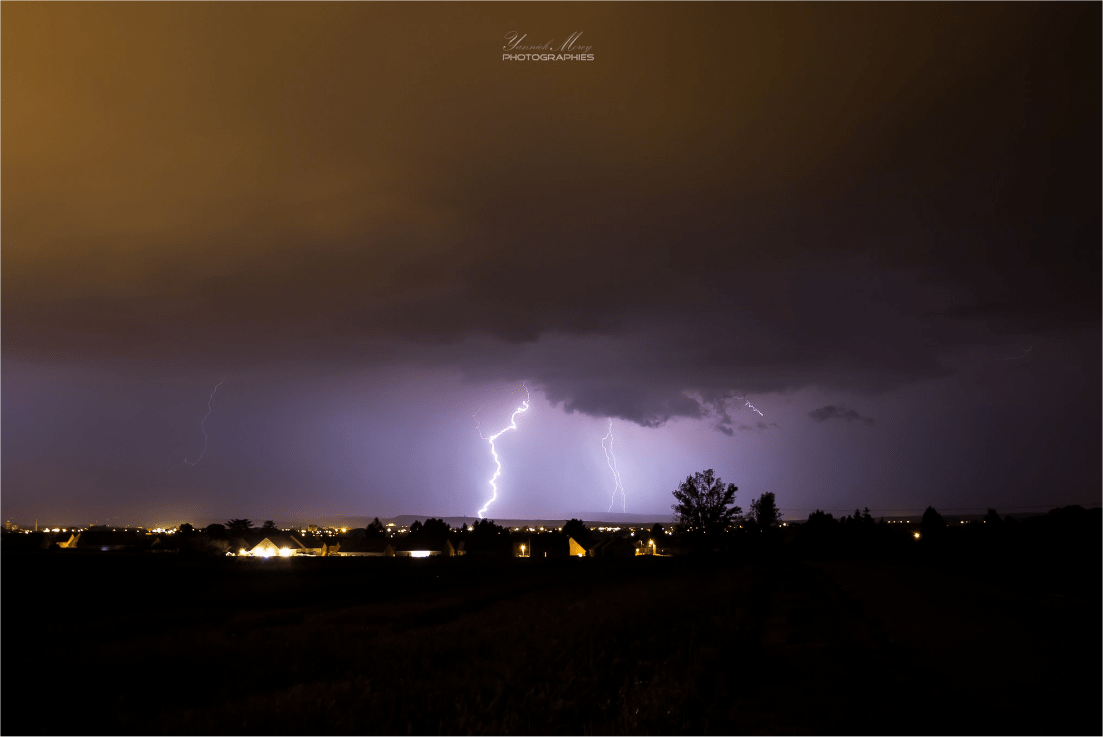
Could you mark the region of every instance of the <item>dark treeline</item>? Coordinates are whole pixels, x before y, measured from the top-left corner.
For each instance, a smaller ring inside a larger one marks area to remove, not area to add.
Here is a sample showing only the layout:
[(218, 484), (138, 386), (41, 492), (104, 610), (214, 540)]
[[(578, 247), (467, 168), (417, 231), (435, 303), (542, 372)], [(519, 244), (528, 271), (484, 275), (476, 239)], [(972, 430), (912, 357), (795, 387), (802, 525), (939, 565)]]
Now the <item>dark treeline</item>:
[(1086, 509), (1078, 505), (1056, 508), (1046, 514), (1017, 519), (991, 510), (980, 520), (947, 522), (937, 510), (929, 506), (920, 519), (907, 523), (874, 518), (867, 508), (839, 518), (818, 509), (802, 522), (783, 522), (773, 493), (765, 493), (752, 501), (748, 515), (735, 502), (737, 486), (726, 484), (710, 469), (690, 476), (673, 492), (677, 503), (671, 506), (678, 519), (674, 534), (660, 537), (659, 552), (795, 558), (807, 560), (850, 559), (978, 560), (982, 561), (1033, 562), (1044, 560), (1079, 562), (1097, 559), (1101, 536), (1101, 508)]
[(710, 469), (688, 476), (673, 492), (676, 524), (592, 529), (579, 519), (568, 520), (561, 529), (512, 530), (485, 518), (455, 528), (438, 517), (415, 521), (406, 532), (395, 532), (376, 518), (367, 527), (341, 531), (327, 530), (282, 531), (270, 519), (258, 528), (250, 518), (235, 518), (198, 529), (185, 522), (172, 534), (142, 534), (134, 530), (89, 529), (77, 534), (71, 531), (3, 535), (5, 549), (55, 550), (65, 548), (92, 550), (168, 552), (197, 555), (235, 555), (250, 550), (267, 538), (278, 548), (289, 545), (295, 554), (328, 555), (370, 554), (389, 556), (416, 551), (449, 556), (546, 558), (705, 555), (736, 558), (821, 560), (834, 559), (973, 560), (1029, 563), (1041, 561), (1078, 562), (1098, 559), (1101, 534), (1101, 510), (1074, 506), (1053, 509), (1050, 513), (1017, 519), (990, 509), (982, 519), (948, 522), (931, 506), (919, 520), (907, 523), (874, 518), (867, 508), (839, 518), (818, 509), (803, 522), (785, 522), (770, 491), (751, 501), (747, 514), (734, 502), (739, 488), (723, 481)]
[[(322, 539), (335, 550), (355, 550), (357, 541), (377, 541), (379, 550), (444, 550), (447, 543), (456, 554), (471, 556), (559, 558), (580, 554), (591, 557), (626, 557), (638, 555), (703, 555), (814, 560), (839, 559), (982, 560), (1016, 562), (1063, 559), (1083, 561), (1098, 554), (1103, 518), (1100, 508), (1086, 509), (1077, 505), (1053, 509), (1049, 513), (1020, 518), (1004, 515), (991, 508), (982, 519), (946, 522), (938, 511), (929, 506), (922, 518), (906, 524), (873, 517), (867, 508), (838, 518), (819, 509), (802, 522), (782, 521), (771, 494), (762, 494), (745, 516), (737, 505), (720, 523), (687, 516), (678, 523), (612, 531), (592, 529), (579, 519), (568, 520), (560, 530), (513, 531), (486, 518), (457, 528), (438, 518), (414, 521), (407, 533), (390, 532), (377, 518), (369, 526), (327, 536), (311, 532), (293, 534), (311, 550), (321, 551)], [(173, 534), (145, 535), (133, 530), (86, 530), (75, 539), (74, 548), (99, 551), (104, 549), (220, 556), (284, 533), (269, 521), (259, 528), (245, 518), (196, 529), (185, 522)], [(72, 533), (43, 532), (3, 534), (4, 549), (57, 550)]]

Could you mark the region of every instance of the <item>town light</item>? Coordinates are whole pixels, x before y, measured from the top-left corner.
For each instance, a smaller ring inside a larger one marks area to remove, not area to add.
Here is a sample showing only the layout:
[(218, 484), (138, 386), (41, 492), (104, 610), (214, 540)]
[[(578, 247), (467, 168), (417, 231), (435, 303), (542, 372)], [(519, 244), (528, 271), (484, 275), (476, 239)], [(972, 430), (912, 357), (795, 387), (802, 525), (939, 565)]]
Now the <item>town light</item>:
[(913, 537), (917, 540), (920, 539), (920, 531), (919, 533), (918, 531), (913, 533)]
[(282, 557), (287, 557), (291, 556), (292, 552), (289, 548), (281, 548), (278, 554)]
[(410, 556), (414, 558), (426, 558), (430, 556), (430, 551), (426, 550), (417, 550), (413, 551), (410, 551)]

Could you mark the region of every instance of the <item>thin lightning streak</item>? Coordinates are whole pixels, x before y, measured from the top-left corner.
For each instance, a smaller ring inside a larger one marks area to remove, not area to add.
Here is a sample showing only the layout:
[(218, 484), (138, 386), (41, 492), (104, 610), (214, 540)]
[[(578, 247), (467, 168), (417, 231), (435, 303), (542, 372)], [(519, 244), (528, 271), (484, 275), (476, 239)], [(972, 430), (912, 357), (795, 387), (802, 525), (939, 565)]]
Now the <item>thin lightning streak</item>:
[[(490, 505), (496, 500), (498, 492), (496, 482), (501, 474), (501, 463), (494, 444), (495, 440), (505, 432), (517, 429), (515, 419), (517, 415), (526, 412), (529, 408), (530, 393), (525, 383), (523, 383), (526, 393), (526, 398), (511, 416), (510, 424), (490, 437), (483, 437), (480, 429), (480, 437), (489, 442), (491, 451), (496, 464), (496, 470), (489, 482), (492, 489), (492, 496), (477, 513), (481, 520)], [(479, 427), (476, 419), (476, 427)]]
[(749, 400), (744, 396), (735, 395), (734, 398), (739, 399), (745, 402), (745, 406), (749, 408), (760, 416), (764, 416), (763, 413), (753, 406)]
[[(606, 456), (608, 464), (613, 474), (615, 484), (608, 511), (612, 511), (618, 489), (622, 498), (622, 512), (625, 512), (625, 492), (617, 466), (615, 456), (612, 449), (613, 439), (612, 418), (609, 421), (609, 432), (602, 440), (602, 446)], [(607, 448), (605, 440), (609, 440)]]
[(201, 460), (207, 448), (208, 436), (205, 430), (205, 424), (206, 420), (210, 415), (212, 411), (211, 403), (216, 392), (225, 380), (225, 376), (214, 388), (209, 396), (208, 405), (208, 411), (201, 423), (201, 430), (204, 436), (204, 446), (199, 456), (195, 462), (189, 462), (187, 458), (183, 459), (185, 464), (193, 466), (197, 465)]

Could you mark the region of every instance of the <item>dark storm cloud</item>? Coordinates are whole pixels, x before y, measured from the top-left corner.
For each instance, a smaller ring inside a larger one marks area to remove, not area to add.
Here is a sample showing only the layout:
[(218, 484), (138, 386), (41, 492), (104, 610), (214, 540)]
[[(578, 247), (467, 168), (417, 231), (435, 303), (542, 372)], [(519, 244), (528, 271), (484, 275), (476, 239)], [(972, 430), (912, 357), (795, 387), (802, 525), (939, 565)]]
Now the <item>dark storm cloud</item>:
[(827, 405), (807, 413), (809, 417), (818, 422), (834, 419), (844, 420), (848, 423), (857, 420), (869, 425), (874, 424), (874, 419), (862, 416), (855, 410), (846, 408), (842, 406)]
[(4, 351), (33, 362), (239, 367), (304, 360), (344, 367), (415, 363), (453, 366), (472, 379), (531, 380), (566, 410), (658, 427), (672, 418), (710, 418), (719, 431), (731, 436), (734, 393), (786, 391), (807, 385), (877, 392), (949, 373), (940, 355), (1026, 331), (1098, 330), (1099, 218), (1099, 6), (839, 6), (705, 5), (692, 14), (667, 6), (572, 6), (570, 30), (583, 29), (599, 60), (593, 64), (546, 66), (501, 63), (495, 47), (507, 29), (558, 34), (564, 10), (536, 6), (362, 5), (11, 6), (3, 24)]

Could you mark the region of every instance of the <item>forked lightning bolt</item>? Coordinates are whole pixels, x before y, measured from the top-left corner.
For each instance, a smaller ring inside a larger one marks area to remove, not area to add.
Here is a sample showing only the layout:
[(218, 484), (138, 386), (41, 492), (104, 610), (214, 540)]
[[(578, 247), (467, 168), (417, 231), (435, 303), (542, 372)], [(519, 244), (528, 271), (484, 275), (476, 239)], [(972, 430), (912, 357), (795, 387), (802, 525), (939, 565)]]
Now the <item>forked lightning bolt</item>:
[(602, 446), (606, 456), (608, 464), (613, 474), (614, 482), (614, 487), (608, 512), (612, 510), (618, 490), (622, 498), (622, 512), (625, 512), (625, 494), (624, 489), (616, 462), (612, 447), (613, 439), (613, 422), (611, 418), (609, 421), (609, 432), (602, 441)]
[(210, 415), (212, 411), (211, 403), (217, 390), (225, 380), (225, 376), (214, 388), (209, 396), (208, 405), (208, 411), (201, 423), (201, 430), (204, 436), (204, 446), (199, 456), (195, 462), (190, 462), (187, 458), (183, 459), (185, 464), (193, 466), (197, 465), (201, 460), (207, 448), (208, 436), (205, 430), (205, 424), (206, 420)]
[(480, 437), (488, 441), (496, 466), (496, 470), (489, 481), (492, 491), (492, 496), (477, 513), (481, 520), (490, 505), (496, 500), (498, 491), (496, 482), (501, 474), (502, 466), (494, 444), (496, 439), (509, 430), (517, 430), (516, 415), (525, 413), (529, 408), (530, 394), (527, 385), (523, 383), (526, 393), (526, 398), (511, 416), (510, 424), (490, 437), (483, 437), (480, 430)]

